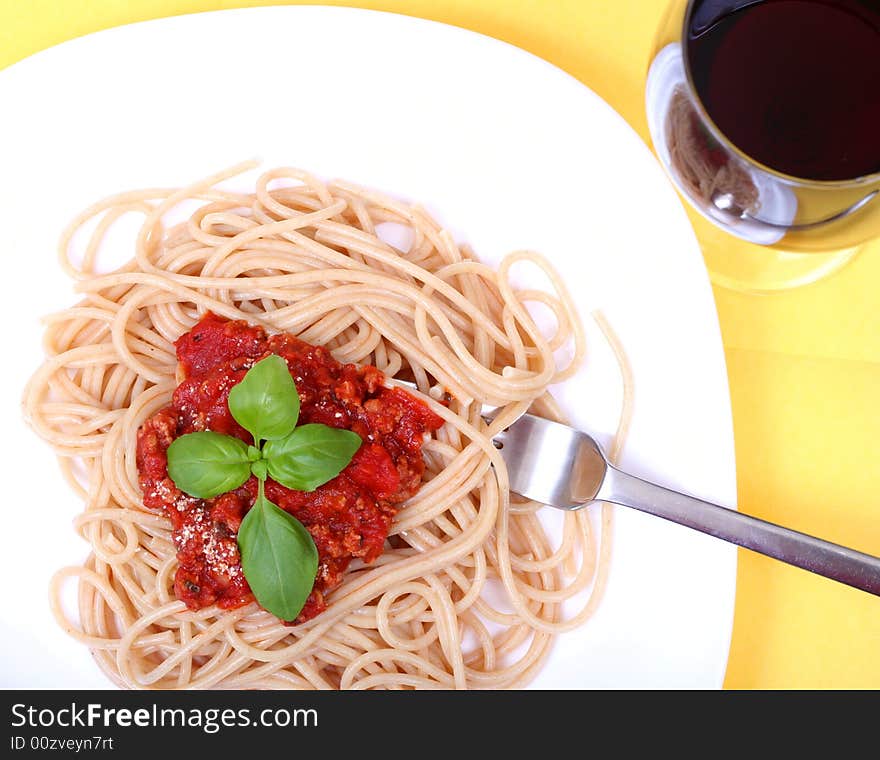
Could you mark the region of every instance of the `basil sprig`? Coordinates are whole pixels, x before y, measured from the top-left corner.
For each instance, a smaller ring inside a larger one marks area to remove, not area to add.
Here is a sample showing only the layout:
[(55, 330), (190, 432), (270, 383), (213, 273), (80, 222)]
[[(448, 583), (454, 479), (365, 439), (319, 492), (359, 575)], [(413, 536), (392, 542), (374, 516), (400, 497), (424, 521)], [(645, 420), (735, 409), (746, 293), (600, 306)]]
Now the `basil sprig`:
[(321, 424), (309, 424), (296, 427), (300, 409), (300, 398), (286, 363), (280, 356), (271, 355), (253, 365), (240, 383), (230, 390), (228, 404), (233, 418), (254, 437), (254, 445), (248, 445), (239, 439), (210, 431), (201, 431), (184, 435), (172, 442), (167, 451), (169, 475), (179, 489), (197, 498), (209, 499), (239, 487), (253, 474), (259, 481), (257, 500), (241, 522), (237, 538), (244, 575), (260, 605), (283, 620), (294, 620), (300, 612), (312, 589), (318, 566), (318, 553), (311, 535), (297, 519), (265, 498), (264, 482), (268, 476), (288, 488), (310, 492), (337, 476), (349, 463), (361, 444), (361, 438), (351, 431), (338, 429)]

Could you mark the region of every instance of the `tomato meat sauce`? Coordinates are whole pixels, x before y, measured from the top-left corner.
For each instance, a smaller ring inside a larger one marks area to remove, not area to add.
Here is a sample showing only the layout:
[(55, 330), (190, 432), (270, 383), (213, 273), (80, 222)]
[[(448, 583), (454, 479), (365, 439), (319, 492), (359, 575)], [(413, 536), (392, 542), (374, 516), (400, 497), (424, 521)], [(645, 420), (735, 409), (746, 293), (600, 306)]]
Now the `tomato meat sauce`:
[(171, 519), (179, 564), (174, 582), (175, 595), (192, 610), (215, 604), (222, 608), (237, 608), (254, 599), (242, 571), (236, 537), (240, 523), (257, 498), (257, 481), (253, 476), (239, 488), (208, 500), (191, 497), (177, 488), (167, 472), (167, 449), (178, 436), (206, 429), (252, 442), (251, 436), (232, 417), (227, 402), (230, 389), (240, 381), (253, 364), (273, 353), (285, 359), (302, 401), (298, 424), (319, 423), (356, 432), (364, 442), (347, 467), (335, 478), (311, 492), (291, 490), (268, 478), (265, 483), (265, 497), (297, 518), (309, 531), (318, 550), (319, 566), (313, 589), (296, 622), (308, 621), (326, 608), (325, 594), (339, 584), (353, 557), (370, 563), (381, 554), (397, 505), (418, 492), (424, 469), (421, 449), (425, 435), (440, 428), (443, 420), (408, 392), (384, 387), (384, 375), (374, 367), (338, 363), (324, 347), (312, 346), (288, 334), (267, 334), (262, 328), (208, 314), (175, 344), (182, 380), (174, 392), (171, 404), (150, 417), (137, 432), (137, 465), (145, 508), (161, 511)]

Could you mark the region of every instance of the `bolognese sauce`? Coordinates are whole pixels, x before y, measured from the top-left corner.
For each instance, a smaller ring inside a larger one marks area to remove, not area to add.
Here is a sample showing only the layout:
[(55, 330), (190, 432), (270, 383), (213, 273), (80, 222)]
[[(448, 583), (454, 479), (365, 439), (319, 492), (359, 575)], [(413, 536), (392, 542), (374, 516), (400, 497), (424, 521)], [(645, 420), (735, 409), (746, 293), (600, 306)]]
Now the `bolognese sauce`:
[(335, 478), (311, 492), (291, 490), (268, 478), (265, 484), (266, 498), (298, 519), (310, 532), (318, 551), (319, 567), (312, 591), (296, 622), (306, 622), (326, 608), (325, 594), (339, 584), (353, 557), (371, 563), (381, 554), (397, 506), (419, 490), (424, 469), (421, 449), (425, 435), (440, 428), (443, 420), (419, 400), (401, 389), (385, 387), (383, 374), (375, 367), (338, 363), (324, 347), (310, 345), (288, 334), (267, 334), (261, 327), (208, 314), (175, 344), (182, 380), (173, 394), (171, 403), (144, 422), (137, 434), (137, 465), (145, 508), (162, 511), (171, 521), (178, 562), (174, 585), (175, 595), (192, 610), (215, 604), (222, 608), (237, 608), (254, 599), (242, 572), (236, 536), (241, 521), (257, 497), (257, 480), (252, 476), (241, 487), (211, 499), (193, 498), (177, 488), (167, 471), (167, 449), (176, 438), (191, 432), (210, 430), (252, 442), (251, 436), (233, 419), (227, 403), (229, 392), (258, 360), (274, 353), (285, 360), (301, 399), (299, 424), (316, 423), (354, 431), (364, 441), (348, 466)]

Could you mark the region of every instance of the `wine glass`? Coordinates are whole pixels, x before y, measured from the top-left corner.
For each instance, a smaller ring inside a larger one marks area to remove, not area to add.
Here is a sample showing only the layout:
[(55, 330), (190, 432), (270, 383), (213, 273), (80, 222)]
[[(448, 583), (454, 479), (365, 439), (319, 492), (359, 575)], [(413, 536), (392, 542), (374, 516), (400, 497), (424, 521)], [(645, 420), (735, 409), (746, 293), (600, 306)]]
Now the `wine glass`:
[(880, 0), (674, 0), (669, 6), (656, 38), (646, 83), (646, 109), (653, 147), (670, 177), (689, 204), (713, 282), (739, 290), (764, 291), (789, 288), (817, 280), (840, 268), (868, 241), (880, 236)]

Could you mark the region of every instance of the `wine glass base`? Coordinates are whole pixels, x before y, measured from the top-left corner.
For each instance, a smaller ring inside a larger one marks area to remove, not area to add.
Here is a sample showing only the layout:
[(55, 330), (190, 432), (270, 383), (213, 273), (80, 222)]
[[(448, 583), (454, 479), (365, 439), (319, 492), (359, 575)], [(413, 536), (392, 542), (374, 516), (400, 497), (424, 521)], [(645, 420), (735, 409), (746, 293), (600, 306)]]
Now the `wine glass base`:
[(861, 245), (825, 253), (807, 253), (783, 250), (754, 244), (732, 237), (689, 210), (689, 214), (702, 249), (705, 262), (713, 285), (735, 291), (750, 293), (769, 293), (783, 291), (805, 286), (824, 279), (841, 270), (859, 253)]

